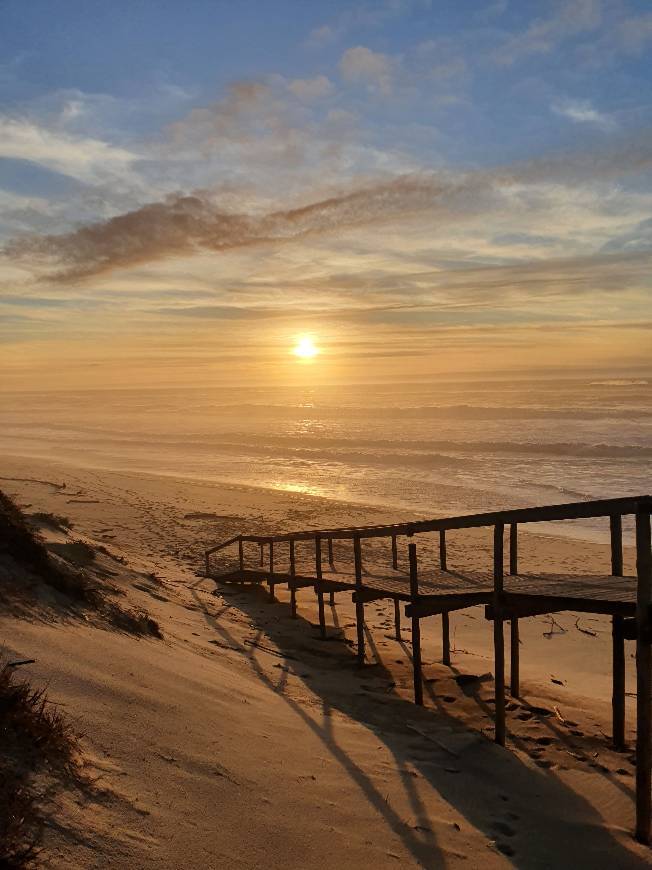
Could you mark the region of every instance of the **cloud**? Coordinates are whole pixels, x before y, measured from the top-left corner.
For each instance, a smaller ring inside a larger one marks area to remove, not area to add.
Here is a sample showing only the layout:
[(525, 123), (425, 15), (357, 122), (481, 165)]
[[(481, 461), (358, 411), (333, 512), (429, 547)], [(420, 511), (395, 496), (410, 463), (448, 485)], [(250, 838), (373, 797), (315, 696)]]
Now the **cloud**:
[[(588, 153), (568, 154), (511, 166), (464, 173), (414, 173), (371, 183), (348, 184), (331, 195), (313, 199), (303, 206), (268, 209), (236, 206), (236, 200), (225, 201), (219, 192), (179, 193), (68, 233), (20, 239), (5, 247), (5, 254), (37, 268), (42, 261), (58, 269), (54, 280), (72, 281), (173, 256), (186, 256), (203, 251), (222, 252), (271, 243), (278, 245), (301, 238), (322, 236), (372, 224), (391, 223), (426, 214), (448, 226), (490, 215), (494, 233), (512, 231), (516, 214), (522, 231), (541, 233), (542, 224), (528, 227), (523, 224), (524, 215), (557, 213), (565, 232), (582, 220), (585, 237), (592, 232), (585, 219), (604, 201), (590, 186), (576, 202), (574, 186), (582, 193), (582, 185), (652, 169), (652, 150), (645, 140)], [(595, 225), (605, 239), (605, 217)], [(605, 208), (613, 208), (608, 197), (604, 200)]]
[(117, 177), (132, 177), (132, 165), (139, 159), (138, 155), (126, 149), (113, 146), (101, 140), (73, 135), (49, 129), (30, 120), (0, 116), (0, 157), (29, 161), (88, 184), (102, 184)]
[(295, 79), (288, 82), (287, 89), (299, 99), (306, 102), (310, 102), (327, 96), (331, 94), (333, 90), (332, 82), (323, 74), (311, 79)]
[(339, 66), (343, 78), (349, 82), (366, 84), (371, 88), (387, 95), (391, 90), (393, 73), (397, 64), (397, 60), (385, 54), (375, 52), (364, 46), (357, 46), (347, 50), (342, 56)]
[(613, 118), (595, 109), (588, 100), (577, 100), (567, 99), (554, 103), (551, 107), (552, 111), (557, 114), (567, 118), (576, 123), (594, 125), (606, 131), (615, 129), (617, 125)]
[(602, 21), (602, 0), (561, 0), (555, 4), (555, 11), (550, 17), (537, 19), (528, 26), (526, 30), (511, 37), (494, 53), (494, 60), (501, 64), (510, 65), (528, 56), (549, 53), (558, 45), (566, 40), (598, 29)]

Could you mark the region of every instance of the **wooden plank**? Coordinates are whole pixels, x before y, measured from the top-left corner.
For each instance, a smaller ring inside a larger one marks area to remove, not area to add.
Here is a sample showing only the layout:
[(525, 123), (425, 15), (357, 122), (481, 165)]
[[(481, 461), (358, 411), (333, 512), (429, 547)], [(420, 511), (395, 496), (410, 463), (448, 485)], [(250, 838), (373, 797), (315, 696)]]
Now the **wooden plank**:
[(291, 618), (297, 619), (296, 585), (294, 585), (296, 577), (295, 543), (292, 539), (289, 543), (290, 579), (291, 577), (290, 588)]
[(419, 597), (419, 601), (408, 605), (405, 612), (408, 617), (418, 616), (420, 618), (433, 615), (438, 615), (446, 611), (451, 611), (461, 609), (478, 604), (486, 603), (491, 597), (491, 592), (471, 592), (458, 594), (444, 594), (437, 596)]
[(264, 545), (261, 541), (260, 546), (260, 558), (259, 563), (261, 567), (264, 565)]
[(509, 572), (512, 576), (518, 574), (518, 523), (510, 523), (510, 533), (509, 563), (510, 565)]
[(221, 543), (220, 543), (205, 551), (205, 555), (208, 556), (218, 551), (227, 547), (240, 540), (247, 540), (246, 536), (242, 536), (238, 535), (231, 538)]
[[(420, 623), (418, 616), (412, 616), (411, 620), (412, 634), (412, 651), (414, 694), (414, 700), (416, 705), (423, 705), (423, 686), (421, 656)], [(417, 552), (415, 542), (408, 545), (409, 556), (410, 576), (410, 588), (412, 603), (417, 604), (419, 595), (418, 584), (418, 575)]]
[(520, 649), (519, 624), (517, 616), (510, 618), (510, 694), (514, 697), (520, 697)]
[[(516, 593), (505, 590), (503, 599), (505, 612), (521, 615), (529, 615), (526, 610), (536, 608), (540, 614), (552, 613), (566, 610), (599, 614), (631, 616), (635, 611), (635, 603), (586, 598), (578, 598), (560, 595), (541, 595), (526, 593)], [(521, 613), (521, 607), (526, 611)]]
[(241, 537), (238, 542), (239, 558), (239, 567), (241, 571), (244, 570), (244, 545)]
[[(355, 605), (356, 617), (357, 645), (357, 653), (358, 663), (360, 666), (364, 665), (365, 659), (364, 617), (364, 605), (362, 601), (356, 601)], [(357, 592), (361, 593), (363, 589), (362, 572), (362, 566), (361, 543), (359, 537), (354, 537), (354, 544), (355, 582)]]
[(386, 592), (380, 591), (365, 587), (364, 589), (354, 591), (352, 597), (354, 603), (360, 602), (364, 604), (370, 602), (387, 598), (392, 596), (387, 594)]
[[(551, 607), (550, 600), (548, 598), (545, 603), (541, 605), (525, 603), (518, 603), (513, 607), (510, 601), (503, 606), (503, 618), (507, 619), (518, 618), (525, 618), (556, 613), (560, 611)], [(485, 619), (489, 621), (494, 620), (492, 604), (485, 607)]]
[(391, 537), (392, 559), (392, 566), (394, 570), (398, 570), (398, 563), (397, 540), (397, 536), (393, 533)]
[(444, 611), (442, 614), (442, 661), (445, 666), (450, 666), (451, 662), (450, 655), (450, 634), (449, 611)]
[(620, 499), (604, 499), (480, 513), (405, 523), (351, 528), (304, 530), (271, 536), (243, 535), (243, 540), (257, 542), (300, 540), (313, 540), (317, 534), (337, 540), (352, 540), (356, 537), (388, 537), (393, 534), (410, 535), (432, 531), (489, 526), (497, 524), (541, 522), (592, 517), (605, 517), (614, 514), (628, 515), (636, 513), (639, 506), (646, 509), (652, 508), (652, 497), (649, 493)]
[(446, 531), (442, 529), (439, 533), (439, 555), (440, 567), (442, 571), (447, 571), (447, 562), (446, 539)]
[(494, 630), (495, 686), (495, 742), (501, 746), (505, 746), (505, 676), (504, 639), (502, 609), (502, 601), (504, 570), (504, 523), (496, 523), (494, 530), (494, 596), (493, 600), (494, 618), (493, 626)]
[[(620, 750), (625, 749), (625, 718), (626, 714), (625, 701), (626, 682), (625, 667), (624, 616), (619, 615), (612, 615), (612, 736), (614, 748)], [(623, 567), (622, 520), (621, 514), (612, 514), (610, 518), (611, 572), (612, 576), (623, 576)]]
[(395, 631), (395, 636), (397, 640), (401, 641), (401, 619), (399, 599), (394, 598), (394, 609)]
[(621, 616), (615, 615), (612, 619), (612, 736), (614, 748), (622, 751), (625, 747), (625, 653), (623, 623), (625, 619)]
[(650, 612), (650, 604), (652, 600), (652, 563), (650, 519), (649, 509), (639, 511), (636, 516), (636, 556), (638, 585), (636, 618), (637, 623), (636, 660), (637, 684), (637, 730), (636, 753), (636, 839), (648, 845), (650, 841), (652, 772), (652, 660)]
[(611, 559), (611, 574), (614, 576), (623, 576), (623, 555), (622, 532), (622, 518), (620, 514), (612, 514), (610, 518)]
[(333, 538), (329, 536), (328, 541), (328, 561), (330, 566), (334, 568), (334, 559), (333, 542)]
[(270, 541), (269, 548), (269, 580), (270, 600), (273, 601), (275, 600), (274, 591), (275, 586), (274, 577), (274, 543)]
[(315, 539), (315, 552), (316, 574), (317, 583), (315, 588), (317, 593), (320, 631), (322, 639), (326, 639), (326, 629), (324, 603), (324, 594), (321, 586), (322, 574), (321, 538), (318, 535)]

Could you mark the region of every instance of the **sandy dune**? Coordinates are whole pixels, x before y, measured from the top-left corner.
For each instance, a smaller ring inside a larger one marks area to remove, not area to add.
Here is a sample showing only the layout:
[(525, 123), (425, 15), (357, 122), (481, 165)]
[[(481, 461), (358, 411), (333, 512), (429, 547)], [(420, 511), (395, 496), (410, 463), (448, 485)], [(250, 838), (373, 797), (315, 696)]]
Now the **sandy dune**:
[[(299, 620), (290, 620), (287, 590), (278, 590), (278, 603), (272, 604), (261, 589), (219, 588), (197, 574), (204, 546), (237, 532), (384, 520), (383, 513), (303, 496), (151, 476), (84, 469), (51, 462), (4, 459), (0, 468), (0, 485), (27, 510), (65, 513), (74, 523), (72, 538), (101, 545), (126, 562), (111, 562), (111, 582), (121, 586), (129, 603), (146, 607), (163, 628), (164, 640), (142, 639), (73, 619), (2, 617), (2, 641), (11, 655), (37, 659), (28, 676), (50, 685), (50, 695), (81, 725), (86, 770), (94, 786), (60, 793), (46, 801), (45, 853), (52, 867), (438, 867), (601, 868), (649, 866), (650, 852), (633, 841), (633, 767), (631, 755), (610, 749), (610, 628), (607, 619), (565, 614), (522, 621), (522, 700), (509, 705), (507, 750), (492, 744), (491, 627), (479, 609), (452, 615), (453, 666), (439, 665), (439, 627), (437, 619), (422, 622), (427, 706), (421, 711), (411, 703), (410, 636), (405, 627), (401, 643), (393, 638), (391, 603), (367, 606), (370, 663), (361, 671), (355, 667), (353, 607), (345, 594), (328, 613), (331, 638), (319, 641), (313, 592), (299, 592)], [(523, 534), (523, 560), (534, 569), (553, 564), (567, 570), (598, 570), (608, 564), (607, 546)], [(448, 558), (466, 568), (484, 560), (488, 543), (472, 532), (452, 538)], [(460, 686), (460, 673), (479, 677)]]

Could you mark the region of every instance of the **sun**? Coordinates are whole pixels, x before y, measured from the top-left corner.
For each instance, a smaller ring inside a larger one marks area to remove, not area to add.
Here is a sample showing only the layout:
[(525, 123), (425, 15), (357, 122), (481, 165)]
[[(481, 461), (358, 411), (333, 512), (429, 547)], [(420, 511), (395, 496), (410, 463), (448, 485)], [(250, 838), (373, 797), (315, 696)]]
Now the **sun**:
[(298, 339), (297, 343), (292, 350), (292, 353), (296, 356), (303, 359), (312, 359), (319, 353), (319, 349), (315, 344), (313, 340), (310, 336), (303, 336)]

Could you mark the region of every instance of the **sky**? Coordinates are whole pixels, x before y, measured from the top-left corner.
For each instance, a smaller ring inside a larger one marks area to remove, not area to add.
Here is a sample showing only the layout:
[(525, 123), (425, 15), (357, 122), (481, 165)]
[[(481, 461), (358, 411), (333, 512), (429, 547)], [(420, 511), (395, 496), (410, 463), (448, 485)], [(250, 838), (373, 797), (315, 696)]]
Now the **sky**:
[[(156, 0), (4, 0), (0, 5), (0, 384), (9, 389), (256, 385), (424, 380), (481, 373), (518, 377), (582, 371), (640, 371), (650, 368), (652, 340), (652, 2), (645, 0), (380, 0), (369, 2)], [(307, 334), (321, 352), (307, 361), (290, 351)]]

